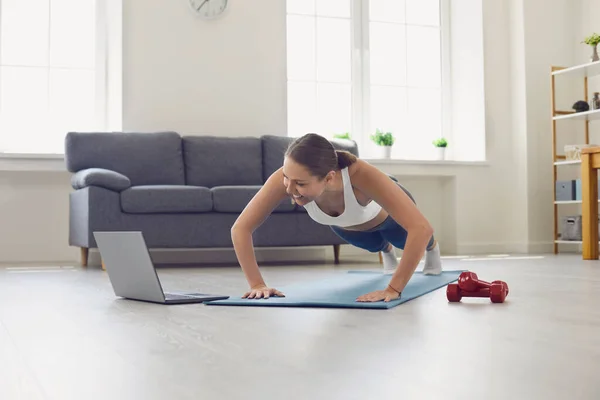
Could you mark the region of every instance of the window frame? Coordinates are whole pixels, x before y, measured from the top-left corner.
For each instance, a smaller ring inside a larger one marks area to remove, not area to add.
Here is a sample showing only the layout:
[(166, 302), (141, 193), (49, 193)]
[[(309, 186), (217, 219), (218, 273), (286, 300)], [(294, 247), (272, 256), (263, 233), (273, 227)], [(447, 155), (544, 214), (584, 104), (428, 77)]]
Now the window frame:
[[(109, 44), (108, 30), (109, 6), (105, 0), (94, 0), (95, 16), (95, 49), (94, 53), (95, 61), (94, 69), (95, 83), (95, 103), (94, 124), (97, 130), (105, 130), (108, 125), (109, 116), (108, 97), (108, 72)], [(13, 160), (17, 160), (36, 159), (42, 161), (53, 160), (59, 158), (64, 158), (64, 150), (59, 152), (53, 151), (13, 151), (0, 149), (0, 158), (4, 158), (8, 161)], [(0, 13), (2, 9), (3, 1), (0, 0)], [(0, 131), (1, 136), (6, 134)], [(46, 69), (52, 68), (49, 65)], [(52, 0), (47, 0), (50, 4)], [(40, 132), (41, 136), (45, 132)], [(50, 43), (47, 44), (49, 49)]]
[[(371, 99), (370, 86), (370, 62), (369, 33), (370, 29), (369, 0), (350, 0), (351, 6), (351, 99), (352, 106), (351, 111), (351, 128), (352, 139), (356, 141), (360, 152), (366, 150), (370, 144), (371, 111), (370, 106)], [(440, 51), (441, 91), (441, 123), (440, 136), (445, 138), (452, 144), (452, 123), (451, 112), (452, 90), (451, 83), (450, 30), (450, 18), (451, 12), (449, 0), (438, 0), (439, 6)], [(295, 82), (286, 75), (286, 89), (290, 82)], [(290, 15), (302, 15), (304, 14), (289, 13), (286, 7), (286, 18)], [(286, 115), (289, 115), (289, 109), (286, 109)], [(328, 136), (329, 132), (320, 134)], [(290, 136), (289, 125), (287, 131)], [(315, 79), (315, 83), (319, 81)]]

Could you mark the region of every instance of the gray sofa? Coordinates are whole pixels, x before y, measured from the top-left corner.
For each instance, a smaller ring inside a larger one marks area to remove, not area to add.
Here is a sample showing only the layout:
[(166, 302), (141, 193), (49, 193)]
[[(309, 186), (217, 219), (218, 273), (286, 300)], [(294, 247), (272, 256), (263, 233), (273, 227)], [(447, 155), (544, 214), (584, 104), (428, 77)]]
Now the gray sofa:
[[(81, 247), (81, 264), (87, 265), (90, 248), (97, 248), (92, 232), (109, 230), (124, 231), (137, 230), (142, 231), (149, 248), (232, 248), (230, 230), (237, 217), (268, 177), (283, 164), (283, 154), (292, 138), (279, 136), (245, 137), (183, 136), (175, 132), (126, 133), (122, 132), (68, 132), (65, 141), (65, 158), (67, 170), (72, 173), (72, 188), (69, 204), (69, 245)], [(344, 243), (329, 227), (320, 225), (311, 220), (304, 209), (287, 200), (282, 202), (254, 234), (252, 243), (259, 247), (333, 245), (335, 262), (339, 263), (339, 245)], [(349, 140), (333, 140), (334, 146), (359, 155), (356, 143)]]

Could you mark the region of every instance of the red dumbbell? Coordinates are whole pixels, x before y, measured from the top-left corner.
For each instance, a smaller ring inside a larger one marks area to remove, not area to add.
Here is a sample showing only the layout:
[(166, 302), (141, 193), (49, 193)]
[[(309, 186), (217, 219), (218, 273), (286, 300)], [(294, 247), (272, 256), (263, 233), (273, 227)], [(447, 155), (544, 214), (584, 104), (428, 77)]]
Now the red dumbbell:
[(503, 303), (506, 297), (506, 291), (504, 290), (504, 286), (500, 283), (493, 283), (490, 288), (484, 288), (473, 291), (468, 291), (462, 290), (458, 284), (449, 284), (447, 287), (447, 297), (448, 301), (453, 302), (460, 302), (463, 297), (485, 297), (489, 298), (494, 303)]
[(466, 291), (476, 291), (480, 289), (490, 289), (495, 284), (501, 284), (505, 293), (505, 298), (509, 292), (508, 285), (503, 281), (497, 280), (490, 283), (483, 281), (478, 279), (477, 275), (473, 272), (466, 271), (466, 272), (461, 273), (458, 280), (458, 284), (461, 290)]

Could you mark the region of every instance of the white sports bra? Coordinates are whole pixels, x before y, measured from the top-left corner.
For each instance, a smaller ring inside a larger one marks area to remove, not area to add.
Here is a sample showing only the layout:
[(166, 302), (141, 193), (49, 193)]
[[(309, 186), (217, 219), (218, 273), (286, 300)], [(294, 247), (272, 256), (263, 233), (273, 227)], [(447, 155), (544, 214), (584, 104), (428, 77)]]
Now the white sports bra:
[(321, 210), (314, 200), (303, 206), (311, 218), (318, 223), (325, 225), (331, 225), (343, 227), (358, 225), (369, 221), (378, 215), (382, 207), (373, 200), (366, 207), (359, 204), (354, 194), (351, 183), (347, 167), (341, 170), (343, 182), (344, 202), (344, 211), (341, 215), (334, 217), (327, 214)]

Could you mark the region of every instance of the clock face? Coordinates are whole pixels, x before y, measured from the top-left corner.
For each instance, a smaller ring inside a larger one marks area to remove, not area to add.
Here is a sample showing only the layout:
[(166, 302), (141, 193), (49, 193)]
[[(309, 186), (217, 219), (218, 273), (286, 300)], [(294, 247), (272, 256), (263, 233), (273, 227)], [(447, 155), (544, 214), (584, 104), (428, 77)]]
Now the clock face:
[(195, 13), (199, 16), (204, 19), (211, 19), (219, 17), (226, 10), (227, 6), (228, 0), (188, 0), (190, 6)]

